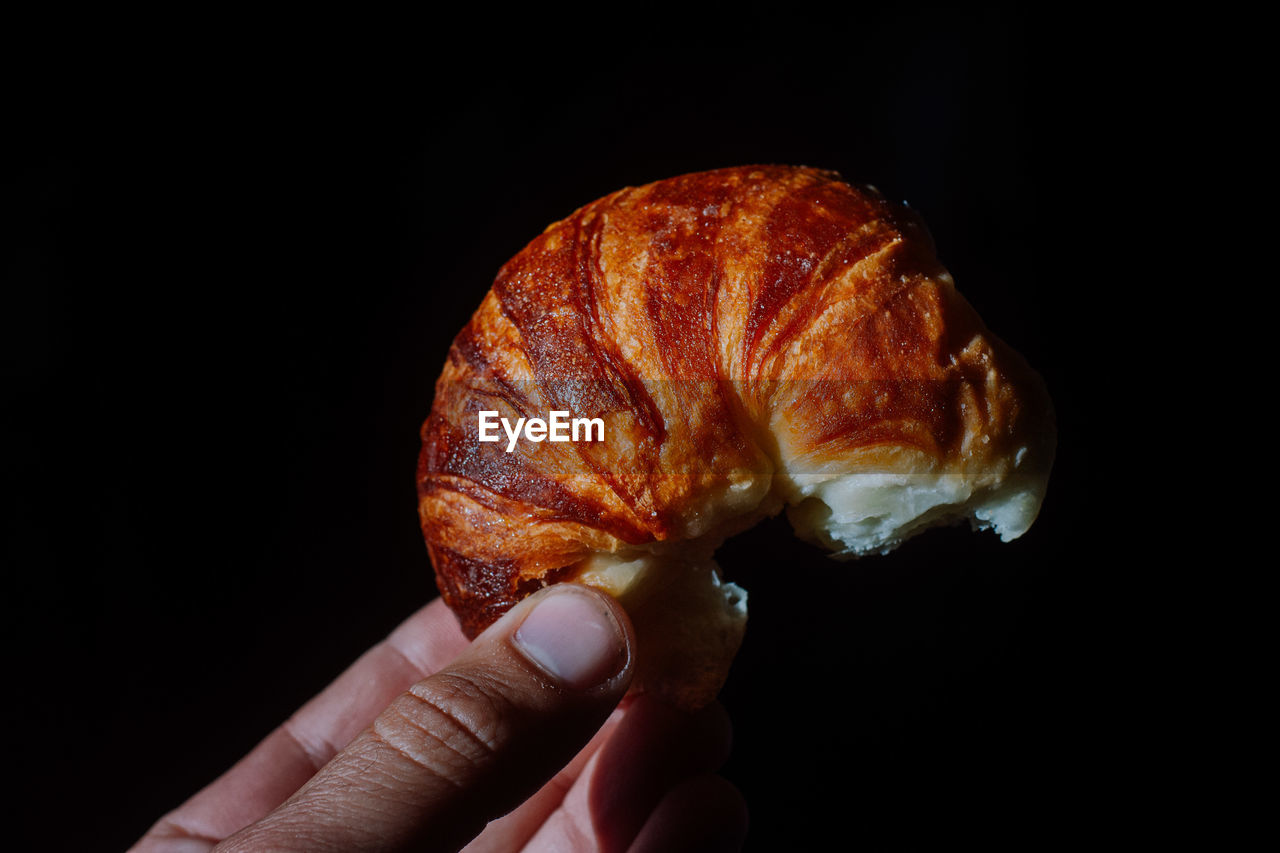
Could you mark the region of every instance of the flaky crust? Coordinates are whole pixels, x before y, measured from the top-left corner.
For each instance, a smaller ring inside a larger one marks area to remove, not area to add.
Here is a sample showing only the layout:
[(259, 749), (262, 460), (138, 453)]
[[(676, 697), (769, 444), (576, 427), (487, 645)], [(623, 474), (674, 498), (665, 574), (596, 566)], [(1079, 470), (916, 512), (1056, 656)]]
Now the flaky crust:
[[(552, 581), (572, 579), (591, 554), (637, 551), (703, 537), (775, 504), (797, 500), (804, 477), (852, 467), (871, 471), (923, 466), (979, 481), (1006, 475), (1017, 446), (1043, 456), (1052, 454), (1051, 413), (1039, 379), (1018, 356), (989, 334), (936, 259), (931, 239), (916, 214), (869, 189), (852, 187), (830, 172), (798, 167), (750, 166), (686, 175), (612, 193), (553, 224), (502, 268), (475, 315), (454, 341), (427, 420), (417, 475), (422, 525), (442, 594), (472, 637), (522, 597)], [(566, 443), (482, 443), (477, 440), (478, 412), (492, 409), (509, 418), (544, 416), (553, 408), (605, 421), (605, 441)]]

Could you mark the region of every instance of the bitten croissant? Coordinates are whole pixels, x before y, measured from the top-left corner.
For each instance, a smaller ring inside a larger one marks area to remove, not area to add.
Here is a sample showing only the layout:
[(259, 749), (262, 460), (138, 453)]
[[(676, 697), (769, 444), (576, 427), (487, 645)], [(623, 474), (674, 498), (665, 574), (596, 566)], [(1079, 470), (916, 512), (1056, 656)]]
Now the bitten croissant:
[(517, 601), (548, 583), (575, 581), (605, 589), (624, 605), (636, 626), (637, 685), (694, 708), (715, 698), (743, 637), (747, 594), (722, 578), (712, 554), (723, 539), (786, 507), (797, 534), (846, 558), (885, 552), (928, 527), (965, 519), (1010, 541), (1031, 527), (1044, 495), (1055, 446), (1054, 416), (1044, 384), (1019, 355), (989, 333), (938, 261), (926, 228), (912, 211), (824, 170), (755, 165), (686, 175), (612, 193), (553, 224), (503, 267), (472, 319), (453, 342), (426, 422), (417, 474), (420, 518), (441, 593), (472, 637)]

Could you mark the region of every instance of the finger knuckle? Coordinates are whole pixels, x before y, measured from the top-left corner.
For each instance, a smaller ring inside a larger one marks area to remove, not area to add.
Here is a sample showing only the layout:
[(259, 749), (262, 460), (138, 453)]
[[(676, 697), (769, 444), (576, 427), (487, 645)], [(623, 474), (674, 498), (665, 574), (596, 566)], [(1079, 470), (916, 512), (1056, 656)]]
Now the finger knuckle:
[(416, 685), (396, 700), (375, 726), (374, 734), (413, 764), (446, 781), (461, 786), (478, 769), (491, 762), (507, 739), (508, 704), (493, 687), (473, 677), (455, 673), (442, 673)]

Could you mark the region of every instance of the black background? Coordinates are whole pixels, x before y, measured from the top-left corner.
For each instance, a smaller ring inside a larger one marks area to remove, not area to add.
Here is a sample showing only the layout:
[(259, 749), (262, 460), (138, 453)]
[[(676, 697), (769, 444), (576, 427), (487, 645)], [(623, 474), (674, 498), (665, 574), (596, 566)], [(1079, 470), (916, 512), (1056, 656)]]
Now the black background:
[(964, 530), (935, 531), (888, 556), (843, 565), (796, 541), (781, 519), (726, 544), (718, 562), (751, 593), (751, 628), (722, 699), (736, 722), (736, 752), (725, 770), (753, 809), (749, 850), (822, 849), (831, 831), (866, 849), (927, 849), (956, 842), (1035, 847), (1080, 835), (1116, 807), (1117, 791), (1096, 750), (1116, 667), (1107, 654), (1108, 596), (1097, 592), (1104, 569), (1079, 547), (1095, 520), (1087, 505), (1099, 482), (1093, 451), (1091, 365), (1078, 343), (1094, 334), (1075, 282), (1095, 171), (1089, 155), (1109, 120), (1066, 23), (997, 7), (814, 10), (743, 5), (707, 12), (480, 11), (470, 20), (78, 20), (13, 66), (11, 177), (4, 299), (6, 538), (16, 720), (9, 732), (30, 795), (19, 826), (69, 849), (119, 849), (222, 770), (436, 591), (414, 513), (417, 434), (448, 347), (504, 261), (553, 220), (614, 189), (701, 169), (761, 161), (829, 167), (920, 209), (961, 290), (993, 329), (1044, 374), (1058, 409), (1061, 447), (1039, 523), (1012, 545)]

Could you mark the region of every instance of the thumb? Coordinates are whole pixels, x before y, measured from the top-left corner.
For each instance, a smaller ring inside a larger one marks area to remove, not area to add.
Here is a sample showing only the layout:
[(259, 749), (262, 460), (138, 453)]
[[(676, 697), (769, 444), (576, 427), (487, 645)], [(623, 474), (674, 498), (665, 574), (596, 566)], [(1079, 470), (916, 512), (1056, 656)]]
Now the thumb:
[(226, 840), (218, 850), (397, 850), (413, 845), (415, 849), (455, 850), (467, 842), (491, 820), (513, 809), (562, 768), (586, 744), (625, 693), (632, 677), (634, 638), (625, 612), (609, 596), (584, 586), (559, 583), (524, 599), (484, 632), (451, 665), (413, 686), (389, 705), (375, 721), (286, 802), (262, 820)]

